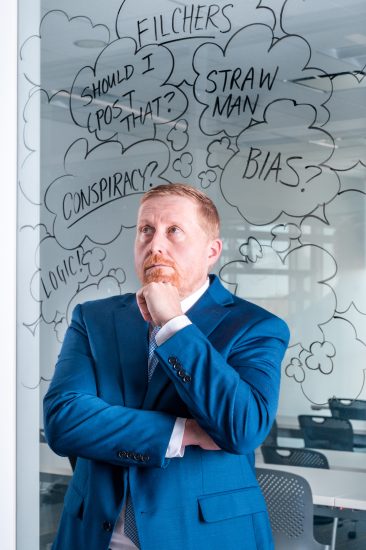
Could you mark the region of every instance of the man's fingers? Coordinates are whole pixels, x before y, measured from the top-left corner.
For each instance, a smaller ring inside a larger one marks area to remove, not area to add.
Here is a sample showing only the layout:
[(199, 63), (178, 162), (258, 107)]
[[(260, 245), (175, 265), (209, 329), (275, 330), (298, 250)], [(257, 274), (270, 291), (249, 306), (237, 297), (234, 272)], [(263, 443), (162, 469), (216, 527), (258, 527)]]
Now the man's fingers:
[(137, 303), (142, 316), (143, 317), (145, 321), (149, 322), (153, 321), (148, 308), (147, 304), (142, 292), (141, 288), (136, 294)]
[(154, 324), (162, 326), (171, 319), (177, 316), (182, 315), (182, 311), (179, 298), (179, 294), (177, 288), (169, 282), (158, 281), (149, 283), (140, 289), (136, 295), (137, 300), (141, 313), (145, 320), (154, 322)]

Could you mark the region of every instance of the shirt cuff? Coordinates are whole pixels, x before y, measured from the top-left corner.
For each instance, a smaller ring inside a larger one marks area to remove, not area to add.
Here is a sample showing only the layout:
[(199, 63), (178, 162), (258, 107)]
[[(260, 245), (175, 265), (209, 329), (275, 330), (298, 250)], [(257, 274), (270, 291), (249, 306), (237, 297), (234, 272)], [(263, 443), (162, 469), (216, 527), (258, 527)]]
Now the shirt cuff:
[(177, 417), (171, 436), (168, 447), (166, 453), (165, 458), (184, 457), (185, 447), (182, 446), (182, 442), (185, 428), (186, 420), (188, 419), (184, 418)]
[(156, 335), (155, 339), (158, 346), (162, 344), (166, 341), (177, 332), (182, 329), (191, 324), (192, 324), (189, 318), (185, 315), (180, 315), (173, 318), (166, 323), (159, 331)]

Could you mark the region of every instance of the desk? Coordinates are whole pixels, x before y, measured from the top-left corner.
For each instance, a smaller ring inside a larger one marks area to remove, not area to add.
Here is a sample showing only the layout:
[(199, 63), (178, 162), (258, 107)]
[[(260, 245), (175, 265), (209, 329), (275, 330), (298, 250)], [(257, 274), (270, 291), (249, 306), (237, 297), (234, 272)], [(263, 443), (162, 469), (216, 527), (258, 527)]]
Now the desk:
[[(352, 486), (347, 489), (339, 496), (335, 497), (335, 507), (338, 508), (363, 512), (363, 514), (360, 514), (363, 519), (365, 519), (366, 509), (366, 505), (365, 484), (362, 488), (362, 486), (356, 487)], [(366, 483), (365, 478), (362, 483)], [(343, 509), (341, 513), (343, 515)]]
[[(358, 472), (362, 472), (366, 473), (366, 453), (345, 451), (332, 450), (322, 449), (312, 449), (323, 454), (327, 457), (330, 469), (344, 470), (349, 471)], [(364, 492), (366, 497), (366, 486)]]

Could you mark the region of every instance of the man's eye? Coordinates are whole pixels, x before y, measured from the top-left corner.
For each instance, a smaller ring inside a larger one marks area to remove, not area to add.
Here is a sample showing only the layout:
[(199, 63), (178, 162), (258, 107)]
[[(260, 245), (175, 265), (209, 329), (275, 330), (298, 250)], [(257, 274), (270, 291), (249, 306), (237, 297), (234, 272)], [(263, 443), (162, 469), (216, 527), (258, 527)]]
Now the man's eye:
[(173, 226), (169, 228), (169, 232), (173, 234), (176, 234), (182, 231), (181, 230), (180, 228), (176, 226)]
[(149, 226), (143, 226), (140, 230), (141, 233), (146, 234), (150, 234), (152, 232), (152, 228)]

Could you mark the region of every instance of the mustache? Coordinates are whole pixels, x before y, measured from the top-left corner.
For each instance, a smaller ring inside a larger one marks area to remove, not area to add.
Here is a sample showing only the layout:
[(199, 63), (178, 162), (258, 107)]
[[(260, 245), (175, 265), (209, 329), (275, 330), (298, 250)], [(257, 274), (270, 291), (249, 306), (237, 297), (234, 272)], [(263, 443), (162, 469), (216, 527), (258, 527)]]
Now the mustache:
[(175, 269), (175, 263), (172, 261), (157, 253), (155, 253), (151, 255), (144, 261), (143, 268), (145, 270), (157, 264), (163, 264), (163, 265), (171, 267)]

